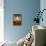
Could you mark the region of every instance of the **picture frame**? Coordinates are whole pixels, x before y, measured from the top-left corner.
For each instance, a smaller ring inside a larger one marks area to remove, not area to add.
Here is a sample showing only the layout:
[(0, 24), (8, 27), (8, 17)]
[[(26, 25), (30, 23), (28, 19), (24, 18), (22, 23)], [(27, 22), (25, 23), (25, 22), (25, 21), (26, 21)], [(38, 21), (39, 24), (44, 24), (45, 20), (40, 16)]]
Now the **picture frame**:
[(13, 25), (16, 26), (22, 25), (22, 15), (20, 14), (13, 14)]

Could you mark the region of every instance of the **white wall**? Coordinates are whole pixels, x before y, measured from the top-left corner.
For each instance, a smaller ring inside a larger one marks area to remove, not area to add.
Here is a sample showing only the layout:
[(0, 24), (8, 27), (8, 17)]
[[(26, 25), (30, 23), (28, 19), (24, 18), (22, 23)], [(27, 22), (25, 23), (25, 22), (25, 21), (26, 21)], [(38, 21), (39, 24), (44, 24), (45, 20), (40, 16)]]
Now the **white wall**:
[(0, 42), (4, 41), (4, 7), (3, 9), (4, 4), (4, 0), (0, 0)]

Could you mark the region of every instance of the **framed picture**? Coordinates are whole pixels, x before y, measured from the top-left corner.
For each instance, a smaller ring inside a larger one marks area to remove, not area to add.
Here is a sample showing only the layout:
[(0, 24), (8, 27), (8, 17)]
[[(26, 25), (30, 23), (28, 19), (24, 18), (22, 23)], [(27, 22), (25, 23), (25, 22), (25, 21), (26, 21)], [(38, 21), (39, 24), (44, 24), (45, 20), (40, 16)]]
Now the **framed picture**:
[(14, 26), (18, 25), (22, 25), (22, 15), (20, 14), (13, 14), (13, 24)]

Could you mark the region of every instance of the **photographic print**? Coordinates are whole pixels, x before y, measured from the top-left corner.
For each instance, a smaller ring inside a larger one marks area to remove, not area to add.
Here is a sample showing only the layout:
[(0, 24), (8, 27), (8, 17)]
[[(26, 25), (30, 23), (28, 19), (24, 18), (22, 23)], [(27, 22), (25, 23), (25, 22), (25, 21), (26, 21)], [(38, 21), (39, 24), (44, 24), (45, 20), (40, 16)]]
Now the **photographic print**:
[(22, 23), (22, 15), (20, 14), (13, 14), (13, 24), (14, 26), (19, 25), (23, 24)]

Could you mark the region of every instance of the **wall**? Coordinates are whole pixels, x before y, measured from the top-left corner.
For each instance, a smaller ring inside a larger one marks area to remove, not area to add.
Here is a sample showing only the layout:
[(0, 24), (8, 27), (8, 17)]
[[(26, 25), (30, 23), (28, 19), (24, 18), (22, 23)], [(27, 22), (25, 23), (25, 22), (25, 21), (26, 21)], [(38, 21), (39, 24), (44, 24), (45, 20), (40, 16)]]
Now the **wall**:
[(3, 9), (4, 5), (4, 2), (3, 1), (5, 0), (0, 0), (0, 42), (4, 41), (4, 7)]
[[(41, 0), (40, 3), (40, 7), (41, 11), (44, 9), (46, 9), (46, 0)], [(41, 25), (46, 26), (46, 19), (45, 21), (46, 17), (46, 11), (44, 11), (42, 16), (44, 20), (43, 19), (43, 23), (41, 20)]]
[[(3, 1), (5, 2), (4, 6), (5, 4), (4, 11), (4, 34), (5, 38), (4, 36), (5, 40), (10, 41), (17, 41), (21, 38), (25, 36), (31, 29), (32, 25), (36, 23), (34, 22), (33, 21), (34, 17), (38, 16), (34, 13), (37, 12), (38, 12), (40, 8), (40, 0), (7, 0)], [(23, 18), (22, 22), (23, 21), (21, 26), (13, 26), (12, 23), (12, 17), (15, 12), (15, 14), (18, 13), (22, 14), (22, 20)]]

